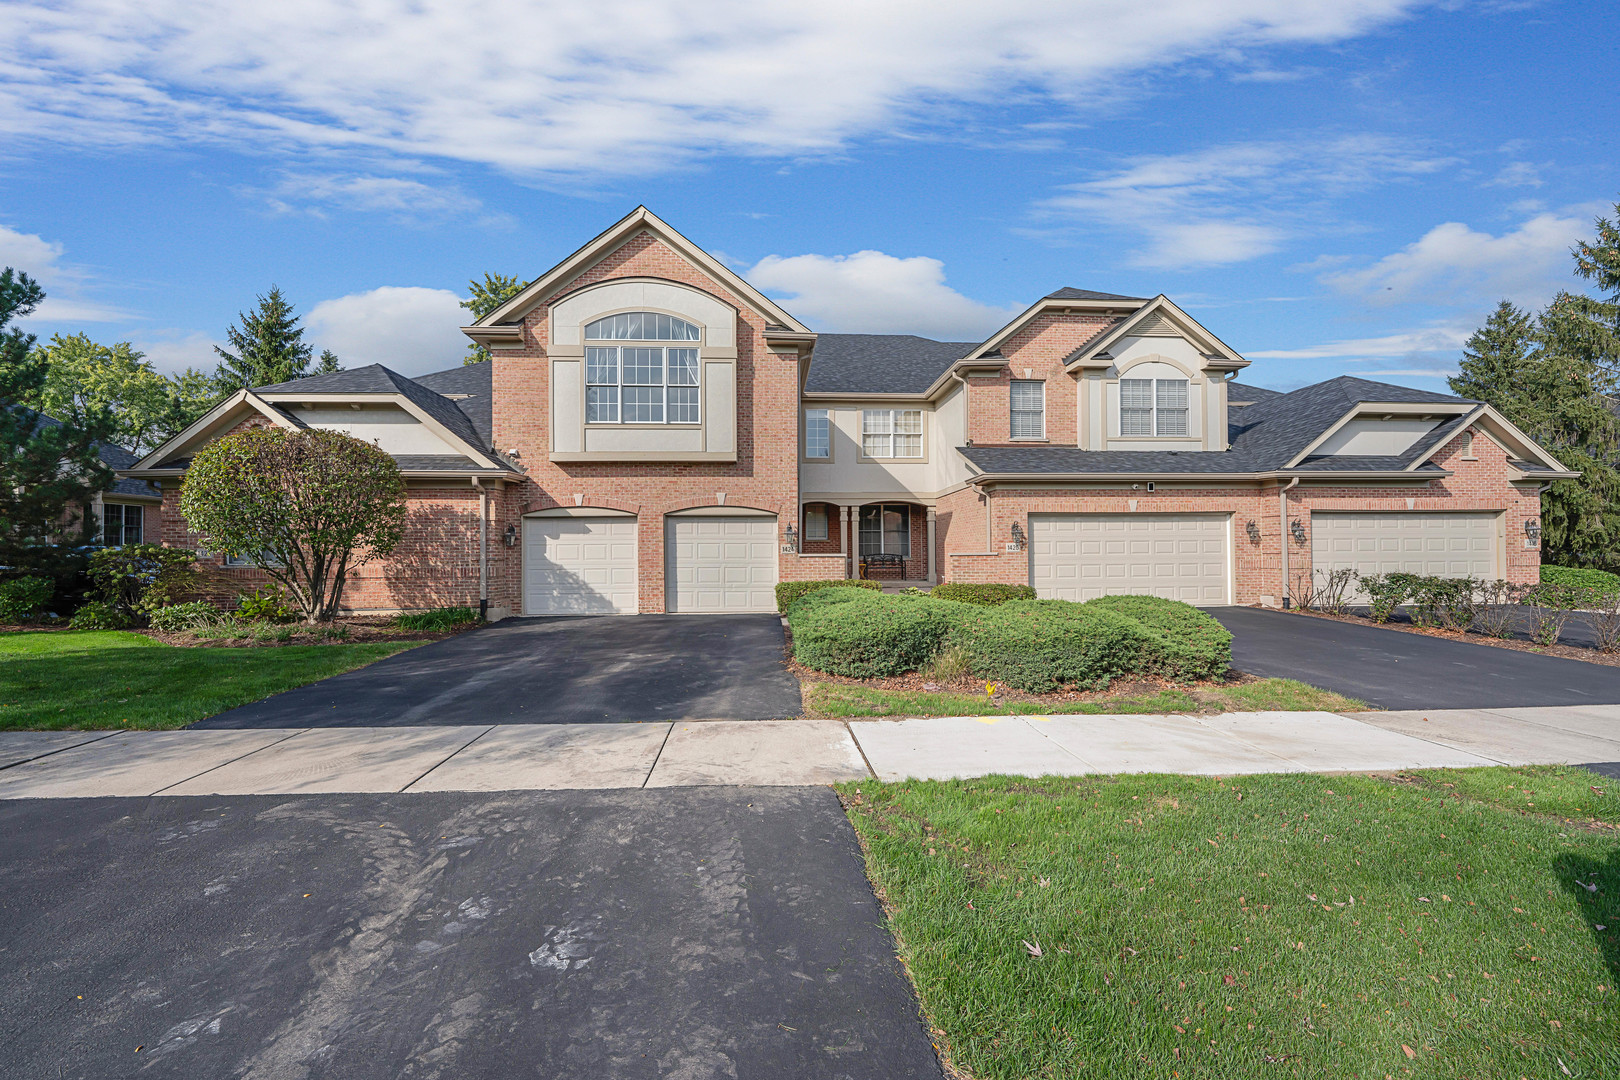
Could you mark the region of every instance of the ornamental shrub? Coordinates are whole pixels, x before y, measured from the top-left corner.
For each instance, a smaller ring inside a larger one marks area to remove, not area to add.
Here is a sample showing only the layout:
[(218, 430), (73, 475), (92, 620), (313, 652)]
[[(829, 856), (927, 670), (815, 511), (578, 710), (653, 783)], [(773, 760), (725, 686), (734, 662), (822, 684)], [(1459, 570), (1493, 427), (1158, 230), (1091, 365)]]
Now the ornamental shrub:
[(55, 588), (54, 581), (44, 577), (28, 576), (0, 582), (0, 623), (18, 623), (26, 621), (36, 616), (51, 597)]
[(1409, 596), (1413, 604), (1413, 617), (1416, 624), (1424, 626), (1437, 626), (1461, 632), (1466, 632), (1478, 617), (1485, 588), (1484, 583), (1471, 577), (1455, 578), (1420, 576), (1412, 580)]
[(82, 604), (70, 621), (70, 627), (75, 630), (118, 630), (127, 628), (132, 622), (131, 616), (114, 605), (101, 601), (90, 601)]
[(1599, 594), (1620, 593), (1620, 575), (1607, 571), (1595, 569), (1543, 565), (1540, 569), (1540, 580), (1542, 584), (1573, 586), (1593, 589)]
[(962, 606), (923, 597), (887, 595), (858, 586), (817, 589), (789, 607), (795, 659), (816, 670), (854, 678), (876, 678), (902, 674), (923, 667), (936, 653), (952, 627), (949, 609)]
[(89, 558), (89, 576), (101, 599), (131, 616), (177, 601), (195, 588), (199, 578), (195, 565), (198, 556), (190, 550), (153, 544), (138, 544), (97, 550)]
[(478, 612), (470, 607), (442, 607), (418, 613), (403, 614), (395, 617), (394, 622), (397, 627), (407, 630), (421, 632), (447, 632), (462, 626), (476, 624), (479, 620)]
[(1397, 573), (1368, 575), (1357, 574), (1357, 581), (1362, 592), (1367, 596), (1371, 609), (1371, 618), (1376, 623), (1386, 623), (1399, 606), (1409, 598), (1416, 575), (1396, 572)]
[(205, 601), (195, 601), (168, 605), (149, 612), (148, 623), (151, 629), (168, 632), (180, 631), (218, 625), (227, 620), (228, 616), (213, 605)]
[(951, 632), (950, 641), (968, 653), (971, 671), (977, 676), (1030, 692), (1049, 692), (1070, 685), (1083, 689), (1104, 689), (1116, 677), (1157, 672), (1162, 666), (1166, 651), (1164, 638), (1133, 618), (1101, 608), (1059, 600), (1014, 601), (992, 607), (965, 605)]
[(1104, 610), (1132, 618), (1164, 637), (1166, 650), (1158, 673), (1168, 678), (1192, 680), (1218, 678), (1230, 668), (1232, 634), (1208, 613), (1185, 603), (1152, 596), (1117, 595), (1099, 597), (1087, 602), (1084, 607)]
[(1012, 585), (996, 583), (947, 583), (936, 586), (929, 594), (935, 598), (984, 606), (994, 606), (1014, 600), (1032, 600), (1037, 597), (1033, 587), (1026, 585)]
[(831, 579), (827, 580), (794, 581), (780, 583), (774, 588), (779, 613), (785, 614), (796, 601), (811, 592), (822, 589), (847, 587), (873, 590), (881, 592), (881, 583), (875, 580), (855, 579)]
[(286, 596), (281, 588), (274, 586), (256, 588), (252, 593), (239, 593), (236, 617), (243, 622), (258, 622), (281, 623), (290, 621), (297, 616), (287, 602)]

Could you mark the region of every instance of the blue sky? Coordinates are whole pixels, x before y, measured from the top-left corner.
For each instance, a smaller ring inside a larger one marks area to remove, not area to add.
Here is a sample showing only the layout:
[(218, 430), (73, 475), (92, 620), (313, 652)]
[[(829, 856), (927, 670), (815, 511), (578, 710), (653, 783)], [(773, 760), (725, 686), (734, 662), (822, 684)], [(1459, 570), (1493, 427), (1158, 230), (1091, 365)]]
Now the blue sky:
[(1033, 299), (1063, 285), (1172, 298), (1254, 362), (1244, 380), (1285, 389), (1345, 372), (1438, 389), (1467, 335), (1503, 296), (1536, 306), (1573, 281), (1567, 252), (1620, 197), (1615, 20), (1590, 3), (1383, 0), (1201, 0), (956, 3), (599, 0), (591, 5), (377, 0), (358, 11), (315, 0), (231, 7), (192, 0), (15, 0), (1, 8), (0, 262), (33, 272), (51, 294), (28, 328), (134, 342), (163, 370), (214, 363), (209, 345), (273, 282), (293, 298), (316, 340), (352, 365), (379, 361), (414, 375), (460, 362), (457, 298), (488, 269), (532, 278), (642, 202), (818, 329), (981, 338)]

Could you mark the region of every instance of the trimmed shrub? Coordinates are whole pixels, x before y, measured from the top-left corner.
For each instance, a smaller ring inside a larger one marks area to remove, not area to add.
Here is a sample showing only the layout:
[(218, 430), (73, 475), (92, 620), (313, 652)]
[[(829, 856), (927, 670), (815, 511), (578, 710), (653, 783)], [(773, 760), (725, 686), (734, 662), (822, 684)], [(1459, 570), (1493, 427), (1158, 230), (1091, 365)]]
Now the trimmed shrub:
[(1413, 620), (1417, 625), (1441, 627), (1461, 632), (1466, 632), (1478, 617), (1484, 583), (1471, 577), (1455, 578), (1424, 576), (1412, 580), (1409, 596), (1413, 604)]
[(799, 599), (813, 591), (830, 588), (856, 588), (872, 590), (881, 592), (881, 583), (875, 580), (855, 579), (830, 579), (826, 580), (793, 581), (780, 583), (774, 588), (779, 613), (785, 614)]
[(922, 667), (936, 654), (952, 627), (949, 608), (960, 606), (924, 597), (889, 595), (858, 587), (819, 588), (790, 606), (789, 613), (795, 659), (813, 669), (853, 678), (878, 678), (906, 673)]
[(1058, 600), (1014, 601), (993, 607), (966, 606), (950, 632), (950, 641), (967, 652), (974, 675), (1029, 692), (1049, 692), (1070, 685), (1083, 689), (1103, 689), (1116, 677), (1157, 671), (1164, 653), (1164, 639), (1133, 618), (1087, 605)]
[(1376, 624), (1386, 622), (1400, 605), (1409, 598), (1418, 575), (1396, 572), (1382, 575), (1357, 575), (1358, 584), (1368, 598), (1371, 609), (1371, 617)]
[(278, 586), (256, 588), (252, 593), (239, 593), (236, 617), (244, 622), (266, 622), (279, 623), (291, 621), (297, 615), (288, 604), (283, 590)]
[(1026, 585), (1011, 585), (995, 583), (947, 583), (936, 586), (929, 594), (935, 598), (984, 606), (993, 606), (1016, 600), (1032, 600), (1037, 597), (1033, 587)]
[(1166, 650), (1159, 673), (1167, 677), (1181, 679), (1207, 679), (1222, 676), (1230, 668), (1232, 634), (1209, 614), (1185, 603), (1151, 596), (1120, 595), (1099, 597), (1087, 602), (1084, 607), (1105, 610), (1133, 618), (1164, 637)]
[(445, 632), (479, 622), (478, 612), (470, 607), (442, 607), (423, 612), (399, 615), (395, 617), (394, 624), (401, 629), (419, 632)]
[(113, 605), (102, 601), (90, 601), (80, 606), (70, 621), (70, 627), (75, 630), (115, 630), (124, 629), (131, 625), (132, 620), (130, 616)]
[(1620, 575), (1605, 570), (1543, 565), (1540, 569), (1540, 582), (1545, 585), (1557, 585), (1581, 587), (1591, 589), (1599, 594), (1620, 593)]
[(195, 601), (168, 605), (149, 612), (148, 623), (151, 629), (168, 632), (190, 630), (198, 627), (218, 625), (230, 618), (213, 605), (205, 601)]
[(33, 618), (51, 597), (55, 589), (55, 584), (50, 578), (30, 576), (11, 579), (0, 583), (0, 622), (19, 623)]

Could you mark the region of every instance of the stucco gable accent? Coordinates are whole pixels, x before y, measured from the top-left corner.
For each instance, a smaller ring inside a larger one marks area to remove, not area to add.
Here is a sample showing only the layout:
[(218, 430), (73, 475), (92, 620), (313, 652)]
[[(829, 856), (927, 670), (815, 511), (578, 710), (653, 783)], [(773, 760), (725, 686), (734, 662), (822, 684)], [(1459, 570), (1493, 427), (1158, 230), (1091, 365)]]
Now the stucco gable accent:
[(1128, 316), (1092, 339), (1064, 360), (1066, 371), (1095, 366), (1106, 367), (1112, 362), (1107, 352), (1111, 346), (1127, 337), (1183, 337), (1194, 345), (1206, 359), (1208, 366), (1225, 371), (1236, 371), (1250, 363), (1172, 302), (1164, 294), (1160, 294)]

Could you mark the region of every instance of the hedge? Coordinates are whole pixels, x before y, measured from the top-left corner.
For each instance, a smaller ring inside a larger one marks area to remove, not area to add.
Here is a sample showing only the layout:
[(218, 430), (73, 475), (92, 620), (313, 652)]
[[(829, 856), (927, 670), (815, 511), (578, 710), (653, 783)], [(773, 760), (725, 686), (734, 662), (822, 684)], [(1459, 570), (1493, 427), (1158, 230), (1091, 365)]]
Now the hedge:
[(1032, 586), (994, 583), (945, 583), (935, 587), (929, 594), (934, 598), (985, 606), (993, 606), (1016, 600), (1032, 600), (1036, 598), (1036, 593)]
[(882, 587), (880, 581), (860, 579), (831, 579), (827, 580), (792, 581), (780, 583), (774, 588), (779, 613), (785, 614), (795, 602), (810, 592), (822, 589), (840, 587), (850, 587), (880, 591)]
[(920, 668), (936, 653), (952, 626), (947, 608), (959, 606), (921, 596), (887, 595), (858, 586), (821, 588), (791, 605), (789, 613), (795, 659), (816, 670), (853, 678), (877, 678), (901, 674)]
[(1094, 598), (1084, 606), (1102, 609), (1133, 618), (1165, 637), (1168, 647), (1164, 662), (1166, 666), (1160, 673), (1170, 678), (1203, 679), (1218, 677), (1230, 667), (1232, 634), (1210, 615), (1185, 603), (1151, 596), (1117, 595)]
[(1599, 593), (1620, 593), (1620, 575), (1603, 570), (1542, 565), (1540, 579), (1542, 584), (1569, 586), (1594, 590)]
[(1055, 600), (1015, 601), (993, 607), (970, 606), (952, 629), (950, 641), (968, 653), (970, 670), (978, 677), (1005, 683), (1008, 687), (1031, 692), (1047, 692), (1069, 685), (1084, 689), (1104, 689), (1114, 678), (1152, 672), (1160, 668), (1165, 644), (1162, 637), (1134, 619), (1083, 604)]

